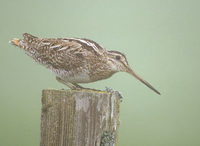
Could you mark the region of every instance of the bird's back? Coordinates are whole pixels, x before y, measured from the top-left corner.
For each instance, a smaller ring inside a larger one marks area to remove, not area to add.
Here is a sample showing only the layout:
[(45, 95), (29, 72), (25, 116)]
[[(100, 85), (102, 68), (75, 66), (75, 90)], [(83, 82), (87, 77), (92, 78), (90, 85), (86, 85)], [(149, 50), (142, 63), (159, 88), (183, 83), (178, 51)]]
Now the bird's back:
[(52, 70), (56, 75), (61, 77), (63, 78), (67, 78), (72, 77), (74, 81), (74, 79), (81, 80), (77, 78), (79, 77), (83, 80), (84, 77), (86, 81), (80, 81), (81, 82), (89, 82), (89, 78), (88, 80), (86, 76), (92, 74), (91, 70), (95, 70), (95, 68), (98, 68), (98, 64), (102, 64), (102, 61), (105, 61), (105, 55), (104, 55), (106, 50), (101, 46), (92, 40), (75, 38), (56, 38), (58, 39), (52, 38), (54, 39), (48, 38), (39, 38), (26, 33), (23, 34), (24, 38), (23, 40), (18, 39), (12, 40), (11, 43), (25, 50), (27, 55), (31, 56), (36, 62), (38, 62), (43, 65)]

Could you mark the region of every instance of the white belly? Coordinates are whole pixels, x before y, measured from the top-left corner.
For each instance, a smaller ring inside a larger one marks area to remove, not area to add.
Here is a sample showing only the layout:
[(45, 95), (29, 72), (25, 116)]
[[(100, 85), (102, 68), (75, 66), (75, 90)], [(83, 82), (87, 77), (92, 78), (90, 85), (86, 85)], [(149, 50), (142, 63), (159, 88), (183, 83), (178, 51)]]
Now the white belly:
[(87, 83), (91, 82), (90, 79), (89, 72), (85, 70), (80, 69), (78, 72), (79, 73), (71, 72), (73, 71), (68, 71), (61, 69), (57, 69), (51, 68), (51, 70), (55, 75), (68, 82), (73, 83)]

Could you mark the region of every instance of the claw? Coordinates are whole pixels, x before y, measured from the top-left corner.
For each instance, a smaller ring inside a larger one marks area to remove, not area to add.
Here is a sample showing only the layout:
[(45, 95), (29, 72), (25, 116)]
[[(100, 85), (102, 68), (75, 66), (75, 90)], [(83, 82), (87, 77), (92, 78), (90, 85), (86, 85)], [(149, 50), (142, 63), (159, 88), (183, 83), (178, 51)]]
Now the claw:
[(121, 103), (123, 99), (122, 93), (121, 95), (121, 92), (115, 90), (109, 87), (105, 87), (107, 92), (112, 93), (114, 93), (117, 94), (120, 98)]

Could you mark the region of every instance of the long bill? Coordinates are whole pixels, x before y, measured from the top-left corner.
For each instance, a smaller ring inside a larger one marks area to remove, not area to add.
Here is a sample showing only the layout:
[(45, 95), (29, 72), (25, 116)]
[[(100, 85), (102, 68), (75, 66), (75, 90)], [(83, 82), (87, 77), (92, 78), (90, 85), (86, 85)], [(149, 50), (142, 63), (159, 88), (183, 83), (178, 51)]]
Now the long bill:
[(138, 75), (130, 68), (129, 68), (127, 72), (134, 76), (135, 77), (143, 83), (148, 87), (158, 94), (161, 95), (161, 93), (157, 90), (149, 83), (143, 79)]

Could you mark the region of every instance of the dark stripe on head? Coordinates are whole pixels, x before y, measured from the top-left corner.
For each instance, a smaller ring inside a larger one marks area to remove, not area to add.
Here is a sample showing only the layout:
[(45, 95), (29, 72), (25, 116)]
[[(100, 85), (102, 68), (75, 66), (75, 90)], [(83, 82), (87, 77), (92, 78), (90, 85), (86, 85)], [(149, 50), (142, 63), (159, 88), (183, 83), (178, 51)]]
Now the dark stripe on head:
[(125, 58), (127, 57), (122, 53), (118, 51), (109, 51), (107, 52), (119, 54), (123, 56)]
[(123, 56), (123, 57), (128, 65), (128, 62), (125, 55), (122, 53), (118, 51), (111, 51), (113, 50), (107, 52), (112, 53), (113, 53)]

